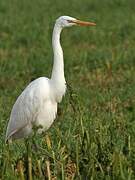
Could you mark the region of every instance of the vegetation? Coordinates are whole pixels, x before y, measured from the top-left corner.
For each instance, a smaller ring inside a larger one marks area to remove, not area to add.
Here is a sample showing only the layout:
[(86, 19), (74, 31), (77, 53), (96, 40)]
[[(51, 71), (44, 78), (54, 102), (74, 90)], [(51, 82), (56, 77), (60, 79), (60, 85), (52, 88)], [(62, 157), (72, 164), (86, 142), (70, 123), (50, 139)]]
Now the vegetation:
[[(122, 179), (128, 180), (135, 179), (135, 77), (135, 20), (135, 0), (103, 0), (100, 2), (97, 0), (70, 0), (66, 1), (28, 0), (1, 0), (0, 3), (0, 135), (0, 179), (8, 180), (17, 179), (50, 179), (89, 179), (93, 180), (98, 179)], [(97, 23), (97, 27), (85, 28), (76, 27), (65, 29), (62, 35), (62, 43), (64, 51), (65, 65), (65, 75), (67, 80), (68, 88), (66, 95), (59, 106), (58, 117), (53, 125), (45, 135), (33, 135), (27, 140), (15, 141), (7, 146), (4, 141), (7, 123), (9, 119), (11, 109), (17, 97), (28, 83), (32, 80), (42, 76), (50, 76), (53, 56), (52, 55), (51, 40), (52, 30), (55, 19), (61, 15), (69, 15), (84, 20), (90, 20)], [(33, 147), (34, 141), (38, 147)]]

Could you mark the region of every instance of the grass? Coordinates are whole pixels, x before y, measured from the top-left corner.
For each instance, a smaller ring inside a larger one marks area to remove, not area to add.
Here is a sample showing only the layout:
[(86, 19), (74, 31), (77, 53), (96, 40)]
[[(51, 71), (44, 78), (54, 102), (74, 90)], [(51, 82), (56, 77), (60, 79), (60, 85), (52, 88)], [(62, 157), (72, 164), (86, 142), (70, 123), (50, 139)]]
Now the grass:
[[(0, 140), (0, 179), (22, 179), (20, 180), (29, 179), (89, 179), (93, 180), (98, 179), (121, 179), (130, 180), (135, 179), (135, 79), (135, 53), (134, 49), (135, 45), (135, 4), (134, 0), (109, 0), (111, 1), (103, 0), (101, 4), (98, 0), (87, 0), (83, 1), (79, 0), (70, 1), (38, 0), (28, 1), (24, 0), (20, 1), (14, 0), (1, 0), (0, 3), (0, 102), (0, 131), (1, 135)], [(38, 135), (29, 139), (32, 144), (33, 139), (39, 147), (38, 151), (33, 149), (29, 150), (30, 155), (28, 156), (24, 140), (20, 140), (6, 146), (4, 142), (6, 128), (9, 118), (11, 109), (17, 97), (28, 83), (32, 80), (41, 76), (50, 76), (52, 65), (52, 59), (51, 38), (53, 25), (56, 18), (61, 15), (68, 15), (79, 18), (83, 20), (92, 20), (97, 23), (97, 27), (87, 28), (74, 27), (69, 29), (65, 29), (62, 35), (62, 45), (64, 50), (65, 66), (65, 74), (67, 81), (70, 86), (62, 102), (59, 106), (58, 116), (55, 122), (49, 131), (42, 137)]]

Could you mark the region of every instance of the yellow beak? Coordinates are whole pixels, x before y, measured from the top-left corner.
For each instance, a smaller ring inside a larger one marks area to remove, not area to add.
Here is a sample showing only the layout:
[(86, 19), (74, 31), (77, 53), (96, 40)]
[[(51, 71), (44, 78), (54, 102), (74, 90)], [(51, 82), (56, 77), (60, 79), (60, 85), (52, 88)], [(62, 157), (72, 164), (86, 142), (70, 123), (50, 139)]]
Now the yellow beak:
[(78, 20), (70, 20), (71, 23), (75, 23), (76, 25), (85, 26), (95, 26), (97, 25), (93, 22), (89, 22)]

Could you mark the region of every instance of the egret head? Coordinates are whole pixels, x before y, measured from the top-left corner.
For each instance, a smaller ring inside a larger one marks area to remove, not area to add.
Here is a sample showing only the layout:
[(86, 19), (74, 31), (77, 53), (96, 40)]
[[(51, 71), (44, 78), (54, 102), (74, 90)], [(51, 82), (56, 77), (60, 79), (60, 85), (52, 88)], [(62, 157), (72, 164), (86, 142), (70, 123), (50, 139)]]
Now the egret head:
[(75, 18), (68, 16), (63, 16), (59, 17), (56, 21), (57, 24), (63, 28), (65, 27), (69, 27), (74, 25), (85, 26), (95, 26), (96, 24), (92, 22), (89, 22), (81, 21)]

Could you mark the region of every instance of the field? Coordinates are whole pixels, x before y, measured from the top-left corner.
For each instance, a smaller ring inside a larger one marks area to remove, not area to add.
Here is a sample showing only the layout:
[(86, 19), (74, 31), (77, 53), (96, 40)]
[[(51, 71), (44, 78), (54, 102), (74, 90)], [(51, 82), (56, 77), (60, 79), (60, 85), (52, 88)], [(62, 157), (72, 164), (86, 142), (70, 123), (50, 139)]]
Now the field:
[[(94, 180), (98, 179), (115, 180), (131, 180), (135, 179), (135, 0), (102, 0), (102, 3), (98, 0), (72, 0), (64, 1), (60, 0), (56, 1), (52, 0), (26, 0), (1, 0), (0, 3), (0, 136), (0, 179), (5, 180), (27, 179), (34, 180), (39, 179), (60, 180), (69, 179)], [(96, 22), (97, 27), (72, 27), (63, 30), (61, 42), (64, 51), (65, 71), (65, 75), (68, 86), (67, 92), (63, 100), (59, 105), (58, 115), (52, 127), (46, 132), (44, 136), (36, 135), (29, 138), (31, 149), (27, 149), (27, 140), (19, 140), (9, 144), (5, 144), (5, 134), (7, 125), (12, 107), (16, 99), (29, 82), (41, 76), (45, 76), (50, 77), (53, 60), (53, 55), (51, 43), (52, 32), (55, 19), (62, 15), (69, 15), (83, 20)], [(34, 141), (38, 145), (38, 151), (32, 145)]]

